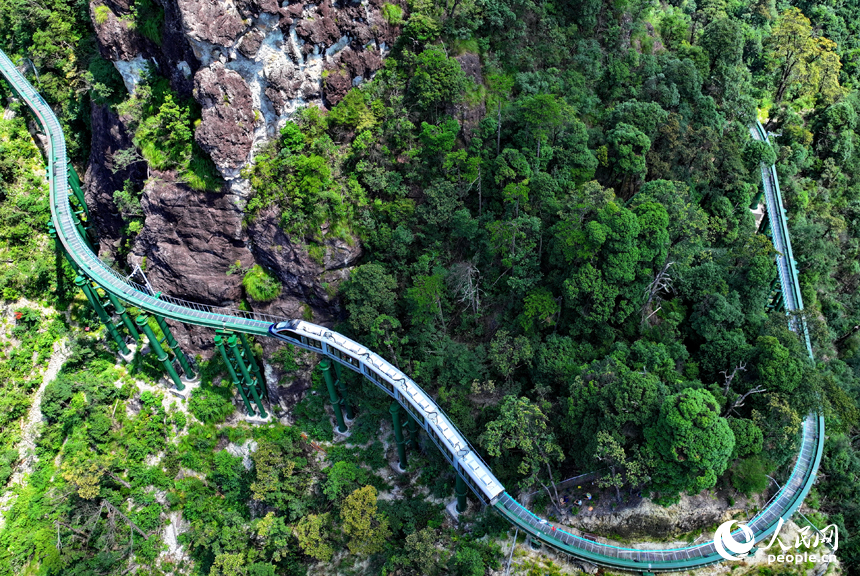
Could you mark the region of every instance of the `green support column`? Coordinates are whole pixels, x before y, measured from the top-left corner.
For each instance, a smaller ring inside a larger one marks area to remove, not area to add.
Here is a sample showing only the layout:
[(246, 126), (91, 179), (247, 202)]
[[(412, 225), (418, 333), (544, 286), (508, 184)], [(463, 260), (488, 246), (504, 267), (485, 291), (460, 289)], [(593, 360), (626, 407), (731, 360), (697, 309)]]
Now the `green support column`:
[(351, 405), (348, 401), (347, 394), (347, 389), (346, 385), (342, 380), (338, 379), (337, 384), (337, 389), (339, 393), (340, 399), (340, 403), (343, 409), (343, 411), (347, 419), (351, 421), (354, 420), (355, 416)]
[(262, 374), (252, 350), (246, 334), (240, 333), (239, 335), (244, 349), (247, 362), (251, 369), (259, 385), (263, 397), (267, 397), (267, 391)]
[(409, 444), (411, 448), (417, 450), (418, 448), (418, 440), (419, 426), (417, 422), (411, 414), (410, 415), (407, 410), (407, 423), (409, 431)]
[(750, 209), (756, 209), (758, 206), (764, 193), (764, 189), (760, 190), (759, 190), (752, 200), (750, 205)]
[(96, 312), (102, 322), (106, 327), (109, 333), (118, 345), (120, 350), (123, 354), (128, 355), (130, 351), (111, 320), (99, 301), (97, 295), (89, 284), (88, 280), (79, 275), (75, 279), (75, 284), (83, 291), (89, 302)]
[(399, 466), (401, 470), (405, 470), (408, 465), (402, 429), (402, 423), (400, 419), (400, 405), (396, 402), (392, 402), (389, 409), (392, 417), (392, 422), (399, 460)]
[(334, 362), (333, 365), (335, 369), (336, 379), (336, 387), (339, 393), (339, 402), (343, 412), (347, 420), (352, 421), (354, 420), (355, 416), (352, 408), (348, 401), (346, 385), (341, 378), (342, 374), (341, 366), (338, 362)]
[(157, 315), (154, 315), (156, 322), (164, 334), (166, 342), (177, 358), (182, 368), (186, 378), (192, 380), (197, 376), (191, 368), (186, 356), (173, 336), (164, 318)]
[(237, 361), (239, 367), (243, 378), (247, 384), (253, 398), (259, 409), (259, 414), (261, 418), (267, 418), (267, 413), (264, 408), (263, 404), (257, 389), (257, 384), (251, 375), (239, 349), (237, 343), (237, 339), (235, 335), (230, 335), (227, 341), (228, 345)]
[(135, 320), (137, 325), (144, 333), (147, 337), (153, 350), (156, 354), (157, 358), (163, 365), (166, 371), (176, 387), (177, 390), (181, 391), (185, 388), (181, 381), (178, 374), (169, 359), (168, 355), (163, 349), (151, 326), (149, 326), (147, 316), (141, 313)]
[(238, 389), (247, 411), (248, 416), (254, 416), (256, 414), (246, 394), (241, 381), (238, 377), (228, 355), (226, 348), (225, 348), (222, 335), (216, 333), (214, 340), (215, 344), (219, 351), (230, 375), (232, 382)]
[(331, 359), (325, 357), (320, 361), (319, 365), (324, 377), (329, 394), (331, 403), (336, 419), (339, 433), (345, 433), (347, 430), (341, 409), (337, 392), (335, 388), (335, 379), (332, 373)]
[(467, 505), (466, 498), (468, 490), (464, 480), (459, 472), (455, 471), (456, 477), (455, 493), (457, 498), (457, 502), (456, 509), (458, 513), (462, 513), (466, 511)]
[(106, 291), (108, 297), (115, 310), (121, 319), (126, 328), (136, 342), (140, 340), (140, 335), (125, 308), (123, 307), (118, 298), (109, 292)]

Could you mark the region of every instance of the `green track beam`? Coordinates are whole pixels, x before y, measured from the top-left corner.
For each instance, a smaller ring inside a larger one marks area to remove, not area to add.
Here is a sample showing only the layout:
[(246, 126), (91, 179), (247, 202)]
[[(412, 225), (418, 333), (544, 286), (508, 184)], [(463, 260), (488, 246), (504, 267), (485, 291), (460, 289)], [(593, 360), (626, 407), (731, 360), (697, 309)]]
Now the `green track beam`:
[(411, 414), (410, 415), (407, 410), (407, 423), (409, 431), (409, 445), (412, 449), (417, 450), (419, 446), (418, 445), (418, 441), (419, 427), (417, 422)]
[(121, 352), (126, 355), (130, 354), (130, 351), (111, 320), (99, 301), (98, 297), (90, 285), (87, 279), (79, 275), (75, 279), (75, 283), (84, 293), (93, 309), (95, 310), (101, 321), (106, 327), (110, 335), (118, 345)]
[(156, 354), (157, 358), (163, 365), (166, 371), (175, 385), (177, 390), (181, 391), (185, 388), (171, 361), (169, 360), (168, 355), (163, 349), (151, 326), (149, 325), (147, 316), (141, 313), (135, 320), (138, 327), (144, 332), (148, 339), (153, 350)]
[(193, 380), (196, 376), (190, 365), (186, 356), (173, 336), (172, 333), (163, 317), (156, 315), (154, 315), (156, 322), (164, 334), (168, 345), (178, 359), (186, 378), (189, 380)]
[(245, 357), (260, 388), (261, 396), (267, 398), (268, 396), (263, 377), (261, 371), (254, 355), (248, 339), (246, 333), (238, 333), (245, 353)]
[(332, 373), (332, 361), (325, 357), (320, 361), (319, 365), (324, 377), (328, 391), (331, 403), (336, 419), (338, 428), (338, 432), (343, 433), (347, 432), (347, 428), (345, 424), (337, 392), (335, 388), (335, 379)]
[(457, 500), (456, 509), (458, 513), (462, 513), (466, 511), (467, 505), (466, 497), (467, 495), (467, 485), (459, 472), (455, 470), (456, 477), (455, 492)]
[(227, 341), (228, 345), (237, 361), (239, 367), (243, 378), (247, 384), (253, 398), (259, 409), (259, 414), (262, 419), (268, 417), (257, 389), (257, 384), (251, 375), (239, 349), (237, 343), (237, 339), (235, 335), (230, 335)]
[(405, 447), (405, 442), (402, 430), (402, 423), (400, 417), (400, 405), (396, 402), (392, 402), (388, 411), (391, 412), (393, 428), (399, 460), (399, 466), (401, 471), (405, 470), (408, 465), (407, 457)]
[(229, 374), (233, 383), (237, 388), (241, 396), (247, 412), (248, 416), (254, 416), (256, 414), (246, 394), (242, 383), (238, 377), (232, 364), (224, 344), (224, 337), (220, 334), (216, 333), (214, 340), (215, 344), (218, 349), (227, 368)]
[(121, 303), (118, 298), (111, 293), (106, 291), (108, 297), (115, 310), (121, 319), (126, 328), (136, 342), (140, 340), (140, 335), (124, 306)]

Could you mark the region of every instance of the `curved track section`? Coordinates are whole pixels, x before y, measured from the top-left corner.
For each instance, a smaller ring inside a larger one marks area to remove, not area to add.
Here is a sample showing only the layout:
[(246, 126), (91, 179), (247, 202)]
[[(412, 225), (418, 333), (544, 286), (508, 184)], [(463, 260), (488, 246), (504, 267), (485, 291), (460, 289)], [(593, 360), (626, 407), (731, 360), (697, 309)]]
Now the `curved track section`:
[[(650, 550), (618, 547), (566, 531), (534, 515), (507, 493), (478, 454), (443, 411), (415, 382), (381, 357), (357, 343), (322, 326), (226, 308), (203, 305), (162, 295), (131, 281), (101, 261), (89, 247), (78, 229), (70, 202), (69, 174), (64, 135), (55, 114), (4, 53), (0, 50), (0, 71), (15, 91), (27, 104), (48, 136), (50, 195), (52, 222), (62, 246), (79, 270), (107, 291), (133, 306), (180, 322), (265, 336), (274, 336), (316, 353), (323, 354), (368, 378), (407, 409), (481, 500), (491, 505), (508, 520), (547, 545), (590, 562), (611, 568), (641, 572), (683, 571), (721, 562), (712, 543), (673, 549)], [(789, 480), (764, 509), (749, 522), (758, 543), (774, 531), (779, 518), (790, 516), (802, 502), (814, 482), (823, 449), (824, 433), (823, 417), (812, 415), (805, 420), (800, 452)], [(762, 165), (769, 214), (776, 217), (773, 242), (779, 251), (778, 266), (787, 311), (801, 310), (802, 306), (775, 169)], [(754, 138), (767, 140), (764, 130), (759, 125), (752, 129)], [(802, 328), (794, 321), (794, 330)]]

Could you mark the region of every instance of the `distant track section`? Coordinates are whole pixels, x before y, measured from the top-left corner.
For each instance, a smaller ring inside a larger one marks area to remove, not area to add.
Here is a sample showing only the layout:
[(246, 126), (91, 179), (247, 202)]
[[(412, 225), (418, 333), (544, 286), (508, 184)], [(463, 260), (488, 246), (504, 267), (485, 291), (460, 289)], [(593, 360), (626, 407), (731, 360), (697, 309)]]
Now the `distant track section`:
[[(533, 514), (506, 492), (488, 467), (439, 406), (405, 374), (379, 356), (341, 334), (311, 323), (201, 304), (152, 293), (148, 288), (131, 281), (101, 261), (89, 247), (76, 223), (70, 200), (68, 162), (63, 132), (54, 113), (4, 53), (0, 50), (0, 72), (31, 109), (49, 139), (49, 173), (52, 222), (64, 250), (80, 272), (120, 299), (145, 311), (185, 323), (264, 336), (277, 336), (309, 351), (324, 355), (364, 375), (394, 398), (416, 418), (437, 446), (462, 475), (466, 474), (467, 483), (481, 500), (492, 506), (513, 524), (547, 545), (592, 563), (616, 569), (640, 572), (686, 571), (723, 561), (711, 543), (673, 549), (651, 550), (619, 547), (567, 531)], [(824, 424), (821, 416), (810, 416), (804, 422), (801, 449), (789, 480), (763, 510), (749, 522), (758, 543), (773, 532), (780, 517), (787, 518), (799, 507), (813, 483), (823, 450)], [(773, 240), (780, 254), (777, 259), (782, 288), (791, 299), (786, 298), (786, 310), (801, 310), (802, 306), (775, 169), (762, 165), (769, 214), (779, 220), (780, 240)], [(308, 334), (315, 334), (311, 341), (275, 333), (300, 324)], [(767, 140), (761, 125), (753, 129), (753, 137)]]

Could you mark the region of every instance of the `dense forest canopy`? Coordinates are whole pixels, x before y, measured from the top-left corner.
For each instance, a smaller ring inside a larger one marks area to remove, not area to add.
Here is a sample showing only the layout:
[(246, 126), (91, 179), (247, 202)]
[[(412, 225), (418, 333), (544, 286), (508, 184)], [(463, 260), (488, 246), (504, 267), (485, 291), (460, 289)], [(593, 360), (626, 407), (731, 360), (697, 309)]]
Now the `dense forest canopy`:
[[(327, 236), (363, 243), (367, 254), (339, 290), (347, 312), (339, 329), (387, 357), (428, 390), (487, 459), (508, 490), (544, 490), (553, 516), (568, 515), (550, 484), (578, 473), (600, 471), (600, 485), (621, 502), (644, 494), (667, 506), (686, 494), (728, 485), (748, 495), (768, 488), (768, 475), (786, 475), (796, 454), (803, 417), (823, 410), (829, 437), (813, 506), (844, 532), (838, 557), (850, 567), (860, 566), (860, 456), (855, 448), (860, 388), (860, 156), (857, 128), (860, 109), (860, 7), (857, 3), (682, 1), (413, 0), (402, 13), (403, 33), (378, 73), (327, 110), (305, 107), (243, 172), (254, 190), (244, 210), (249, 223), (263, 210), (278, 210), (281, 228), (318, 255)], [(162, 512), (181, 510), (190, 527), (182, 538), (201, 574), (300, 574), (346, 545), (355, 563), (368, 555), (382, 569), (481, 575), (499, 551), (476, 538), (505, 529), (482, 515), (455, 554), (442, 551), (456, 534), (440, 527), (438, 507), (412, 491), (402, 507), (376, 498), (387, 483), (361, 466), (383, 448), (330, 450), (322, 467), (307, 437), (331, 440), (331, 431), (318, 423), (323, 400), (313, 395), (296, 408), (296, 427), (215, 428), (232, 410), (217, 359), (209, 363), (190, 423), (129, 383), (118, 389), (112, 361), (83, 340), (59, 377), (46, 389), (39, 465), (1, 533), (3, 558), (39, 562), (46, 573), (122, 572), (132, 555), (145, 564), (159, 553), (141, 540), (133, 553), (114, 544), (135, 532), (131, 522), (108, 526), (101, 510), (132, 500), (134, 524), (145, 534), (158, 529)], [(213, 187), (211, 169), (189, 136), (198, 111), (153, 73), (130, 99), (109, 64), (95, 54), (86, 3), (58, 1), (29, 10), (15, 0), (3, 0), (0, 10), (4, 49), (33, 60), (44, 96), (57, 105), (75, 160), (86, 156), (88, 105), (113, 105), (133, 118), (136, 144), (148, 163), (185, 170), (190, 186)], [(760, 201), (762, 162), (777, 164), (816, 361), (811, 361), (783, 312), (769, 308), (776, 280), (775, 251), (750, 212)], [(3, 252), (17, 258), (31, 240), (20, 227), (46, 215), (31, 178), (11, 157), (31, 157), (19, 118), (2, 121)], [(2, 269), (3, 296), (68, 301), (72, 287), (52, 286), (54, 259), (45, 251), (31, 270)], [(388, 410), (381, 398), (354, 382), (369, 438)], [(257, 302), (281, 290), (258, 265), (246, 278), (246, 289)], [(446, 471), (441, 457), (427, 453), (421, 479), (439, 493)], [(130, 226), (141, 217), (137, 190), (122, 190), (117, 203)], [(250, 469), (224, 450), (222, 440), (257, 443)], [(773, 135), (773, 146), (752, 139), (749, 128), (758, 117)], [(102, 524), (86, 540), (77, 537), (91, 517)], [(137, 413), (110, 413), (117, 403), (137, 402)], [(58, 550), (52, 540), (63, 527), (69, 542)], [(276, 361), (295, 369), (297, 360), (286, 352)], [(167, 454), (155, 465), (145, 455), (161, 451)], [(59, 492), (69, 499), (49, 510)]]

